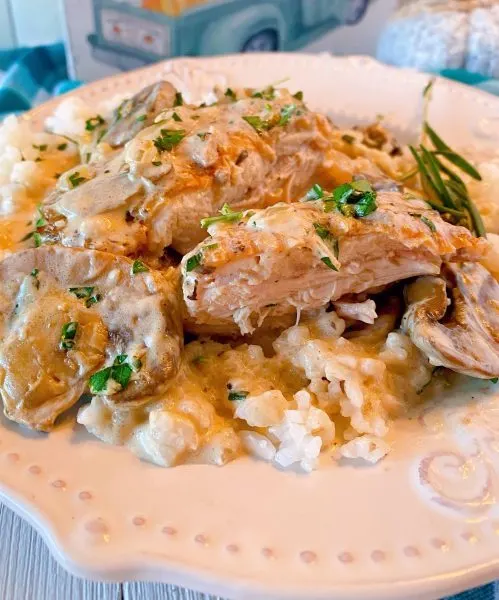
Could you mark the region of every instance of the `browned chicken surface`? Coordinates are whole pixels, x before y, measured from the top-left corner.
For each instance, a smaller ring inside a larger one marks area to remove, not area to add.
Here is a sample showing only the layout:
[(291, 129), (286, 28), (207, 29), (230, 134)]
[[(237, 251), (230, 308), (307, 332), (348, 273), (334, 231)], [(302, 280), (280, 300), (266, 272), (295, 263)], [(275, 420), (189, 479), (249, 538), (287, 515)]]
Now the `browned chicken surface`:
[[(202, 107), (179, 105), (158, 114), (153, 124), (142, 129), (144, 122), (149, 123), (151, 110), (157, 105), (146, 100), (140, 109), (138, 98), (131, 101), (129, 112), (111, 126), (101, 143), (121, 144), (136, 127), (141, 129), (119, 154), (111, 153), (107, 161), (100, 158), (98, 151), (90, 155), (90, 162), (65, 173), (59, 180), (56, 190), (44, 202), (42, 213), (47, 222), (39, 232), (43, 239), (67, 246), (86, 247), (127, 255), (147, 255), (152, 259), (161, 257), (168, 246), (184, 254), (205, 237), (206, 233), (199, 227), (200, 219), (217, 213), (224, 203), (240, 208), (261, 207), (292, 199), (304, 192), (324, 160), (330, 145), (331, 126), (325, 117), (308, 110), (304, 104), (285, 90), (276, 90), (264, 96), (249, 90), (225, 97), (215, 105)], [(129, 119), (139, 119), (138, 125), (128, 125)], [(171, 101), (171, 92), (161, 94)]]
[(481, 264), (465, 262), (461, 264), (448, 264), (445, 270), (447, 277), (421, 277), (407, 287), (406, 294), (408, 308), (403, 318), (402, 327), (410, 336), (415, 345), (430, 359), (431, 364), (445, 367), (464, 374), (479, 378), (493, 378), (499, 376), (499, 284)]
[(479, 260), (487, 243), (476, 238), (466, 228), (454, 226), (446, 222), (422, 200), (406, 197), (396, 192), (379, 192), (376, 199), (376, 209), (362, 217), (346, 215), (336, 209), (329, 211), (328, 203), (321, 200), (286, 205), (282, 204), (259, 211), (248, 211), (243, 214), (222, 216), (207, 228), (211, 236), (182, 260), (183, 292), (189, 322), (194, 329), (217, 332), (232, 331), (236, 325), (243, 334), (251, 332), (267, 319), (275, 325), (283, 314), (298, 314), (303, 309), (317, 308), (346, 295), (378, 290), (391, 283), (423, 274), (438, 275), (443, 261)]
[(11, 255), (0, 262), (0, 392), (8, 418), (41, 430), (50, 429), (58, 415), (72, 406), (85, 391), (104, 396), (106, 401), (117, 406), (130, 407), (147, 401), (147, 395), (165, 388), (177, 371), (183, 343), (176, 270), (162, 273), (147, 270), (143, 264), (102, 252), (48, 246)]

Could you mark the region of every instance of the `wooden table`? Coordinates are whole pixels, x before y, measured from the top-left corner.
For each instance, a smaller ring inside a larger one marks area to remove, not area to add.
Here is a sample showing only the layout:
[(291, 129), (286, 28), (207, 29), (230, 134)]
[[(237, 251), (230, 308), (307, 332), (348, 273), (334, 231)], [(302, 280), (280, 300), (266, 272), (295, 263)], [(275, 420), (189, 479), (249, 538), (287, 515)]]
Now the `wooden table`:
[(92, 582), (80, 579), (69, 574), (53, 559), (41, 538), (34, 529), (9, 509), (0, 503), (0, 600), (215, 600), (215, 596), (209, 596), (169, 585), (136, 582), (119, 584), (112, 584)]

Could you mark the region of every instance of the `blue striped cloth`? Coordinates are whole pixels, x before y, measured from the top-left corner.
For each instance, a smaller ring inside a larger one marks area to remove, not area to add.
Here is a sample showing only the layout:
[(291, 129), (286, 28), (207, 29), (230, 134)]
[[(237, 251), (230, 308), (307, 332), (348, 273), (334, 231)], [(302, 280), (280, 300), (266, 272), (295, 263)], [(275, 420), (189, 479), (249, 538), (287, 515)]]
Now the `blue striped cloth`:
[[(49, 46), (0, 51), (0, 120), (7, 114), (14, 112), (21, 112), (27, 110), (52, 96), (66, 92), (79, 86), (81, 82), (69, 80), (63, 44), (59, 43)], [(449, 71), (441, 74), (447, 77), (461, 81), (499, 95), (499, 81), (489, 80), (460, 71)], [(493, 583), (452, 597), (452, 600), (499, 600), (499, 583)]]

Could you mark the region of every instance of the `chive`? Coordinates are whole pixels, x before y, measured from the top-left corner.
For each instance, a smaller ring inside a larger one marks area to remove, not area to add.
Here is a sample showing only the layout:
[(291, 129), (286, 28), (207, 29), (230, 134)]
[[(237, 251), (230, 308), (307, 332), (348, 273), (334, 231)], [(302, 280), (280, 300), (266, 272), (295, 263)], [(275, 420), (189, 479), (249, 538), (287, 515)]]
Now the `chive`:
[(68, 178), (73, 188), (77, 187), (82, 183), (86, 181), (85, 177), (80, 176), (80, 174), (77, 170), (76, 172), (72, 173)]
[(20, 242), (26, 241), (32, 237), (34, 237), (33, 236), (35, 232), (33, 231), (31, 231), (21, 238)]
[(187, 273), (192, 271), (202, 264), (202, 253), (200, 252), (188, 258), (186, 262), (186, 266), (185, 268)]
[(175, 95), (174, 107), (182, 106), (184, 103), (182, 93), (178, 92)]
[(329, 268), (335, 271), (338, 271), (337, 267), (334, 265), (329, 257), (321, 257), (321, 259), (320, 260)]
[(220, 210), (220, 215), (218, 216), (208, 217), (201, 220), (200, 224), (202, 228), (206, 228), (215, 223), (222, 222), (228, 223), (238, 221), (242, 218), (243, 213), (241, 212), (232, 211), (229, 205), (225, 203)]
[(420, 219), (432, 232), (436, 232), (436, 227), (432, 221), (425, 216), (423, 214), (421, 217), (420, 215)]
[(237, 99), (237, 97), (235, 93), (231, 88), (227, 88), (224, 94), (224, 96), (230, 98), (234, 103)]
[(446, 207), (457, 208), (454, 204), (451, 198), (440, 174), (439, 167), (431, 153), (423, 146), (420, 146), (420, 150), (433, 178), (434, 184), (438, 191), (439, 196)]
[(98, 135), (96, 141), (97, 144), (101, 142), (102, 138), (103, 139), (107, 132), (107, 129), (105, 128), (101, 130)]
[(160, 132), (161, 135), (154, 139), (153, 142), (155, 146), (160, 153), (166, 151), (171, 151), (176, 145), (180, 143), (185, 136), (185, 130), (175, 130), (161, 129)]
[(342, 140), (348, 144), (350, 145), (354, 143), (355, 141), (355, 137), (351, 135), (347, 134), (343, 134), (345, 135), (342, 135)]
[(71, 321), (63, 325), (61, 332), (60, 343), (60, 348), (64, 350), (69, 350), (73, 348), (75, 344), (75, 338), (78, 328), (78, 322)]
[(433, 76), (428, 82), (425, 87), (423, 91), (423, 97), (426, 98), (431, 92), (435, 82), (435, 78)]
[(142, 262), (142, 261), (138, 259), (134, 261), (132, 265), (131, 272), (133, 275), (144, 272), (148, 272), (149, 271), (149, 267)]
[(182, 120), (180, 116), (179, 116), (177, 112), (173, 112), (172, 117), (174, 121), (178, 122), (182, 122)]
[(36, 248), (41, 246), (43, 243), (42, 237), (41, 236), (38, 232), (34, 232), (33, 235), (34, 244)]
[(303, 91), (298, 91), (292, 96), (299, 101), (303, 101)]
[(250, 392), (246, 391), (230, 391), (228, 395), (228, 400), (231, 401), (241, 401), (246, 399)]
[(142, 122), (146, 120), (148, 115), (144, 114), (142, 115), (141, 115), (136, 118), (136, 122)]
[(66, 143), (62, 143), (57, 146), (57, 150), (62, 151), (66, 150), (68, 146), (68, 144)]
[(104, 124), (105, 120), (99, 115), (96, 116), (88, 119), (87, 119), (85, 123), (85, 129), (90, 132), (95, 130), (98, 127)]
[(320, 185), (318, 184), (314, 184), (311, 189), (307, 192), (306, 196), (306, 200), (309, 201), (318, 200), (323, 198), (324, 196), (324, 191)]

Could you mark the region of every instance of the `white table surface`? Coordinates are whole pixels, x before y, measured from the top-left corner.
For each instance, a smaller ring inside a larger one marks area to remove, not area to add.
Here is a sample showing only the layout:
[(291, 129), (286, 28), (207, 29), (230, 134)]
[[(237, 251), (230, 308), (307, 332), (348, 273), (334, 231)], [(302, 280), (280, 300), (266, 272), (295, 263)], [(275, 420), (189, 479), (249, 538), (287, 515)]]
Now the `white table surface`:
[(220, 600), (218, 598), (163, 584), (137, 583), (110, 584), (93, 582), (80, 579), (69, 574), (53, 559), (43, 541), (34, 529), (4, 505), (0, 504), (0, 600)]

